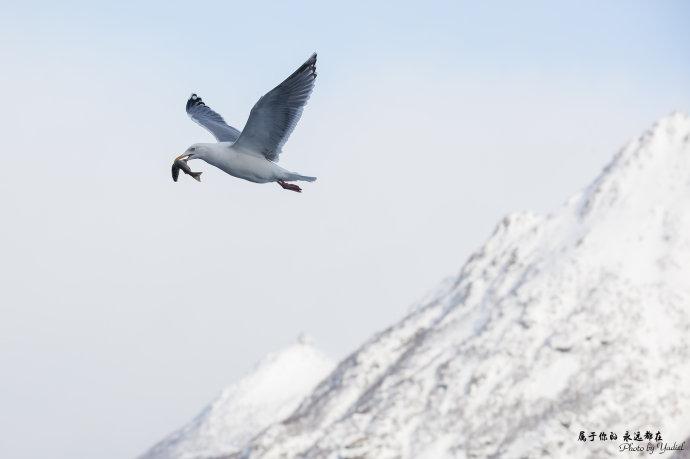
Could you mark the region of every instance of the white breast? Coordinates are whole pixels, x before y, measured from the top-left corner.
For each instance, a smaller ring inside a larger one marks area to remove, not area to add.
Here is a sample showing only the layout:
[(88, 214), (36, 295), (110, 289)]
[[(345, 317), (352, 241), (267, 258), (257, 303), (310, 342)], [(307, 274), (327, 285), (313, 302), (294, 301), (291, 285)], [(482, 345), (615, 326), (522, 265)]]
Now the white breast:
[(225, 144), (217, 144), (212, 148), (211, 153), (207, 159), (208, 163), (213, 165), (233, 176), (257, 183), (263, 183), (275, 181), (282, 178), (284, 170), (274, 163), (264, 158), (241, 152), (235, 149), (231, 145)]

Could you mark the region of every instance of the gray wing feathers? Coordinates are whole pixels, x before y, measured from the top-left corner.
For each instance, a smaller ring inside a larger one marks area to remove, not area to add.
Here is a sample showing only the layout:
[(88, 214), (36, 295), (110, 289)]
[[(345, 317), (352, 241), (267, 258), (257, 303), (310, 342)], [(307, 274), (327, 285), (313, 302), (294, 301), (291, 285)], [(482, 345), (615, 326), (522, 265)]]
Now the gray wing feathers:
[(219, 142), (225, 142), (227, 141), (234, 142), (240, 137), (240, 131), (228, 125), (221, 116), (205, 104), (196, 94), (192, 94), (186, 104), (186, 112), (194, 121), (211, 132)]
[(282, 148), (298, 122), (313, 89), (316, 76), (316, 62), (317, 56), (315, 52), (310, 58), (282, 83), (259, 99), (251, 111), (246, 125), (235, 145), (240, 148), (261, 154), (271, 161), (277, 161)]

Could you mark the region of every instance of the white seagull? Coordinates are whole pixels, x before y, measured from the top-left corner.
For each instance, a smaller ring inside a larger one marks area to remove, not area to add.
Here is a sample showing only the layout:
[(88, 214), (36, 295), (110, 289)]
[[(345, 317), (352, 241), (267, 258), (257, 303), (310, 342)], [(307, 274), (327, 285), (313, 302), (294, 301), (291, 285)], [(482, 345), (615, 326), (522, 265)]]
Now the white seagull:
[[(252, 109), (244, 129), (242, 132), (227, 124), (220, 115), (210, 108), (196, 94), (192, 94), (186, 105), (187, 114), (196, 122), (211, 132), (217, 140), (217, 143), (197, 143), (188, 148), (185, 153), (177, 157), (173, 169), (173, 179), (177, 180), (176, 164), (194, 159), (200, 159), (235, 177), (258, 183), (277, 182), (282, 188), (301, 193), (301, 188), (295, 184), (286, 183), (292, 181), (303, 181), (314, 182), (316, 178), (288, 171), (276, 164), (282, 148), (298, 122), (313, 89), (316, 76), (316, 52), (311, 57), (283, 82), (259, 99)], [(188, 168), (181, 167), (188, 174)]]

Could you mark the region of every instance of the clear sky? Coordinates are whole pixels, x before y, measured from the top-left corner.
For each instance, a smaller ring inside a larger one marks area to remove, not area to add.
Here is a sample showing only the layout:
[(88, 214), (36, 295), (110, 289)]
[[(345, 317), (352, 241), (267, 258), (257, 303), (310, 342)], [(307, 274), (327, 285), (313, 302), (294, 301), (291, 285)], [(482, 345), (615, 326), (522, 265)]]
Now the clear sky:
[[(464, 2), (274, 2), (26, 2), (3, 5), (0, 20), (2, 166), (0, 175), (0, 458), (131, 458), (192, 417), (225, 386), (266, 353), (289, 344), (302, 330), (312, 334), (318, 346), (337, 359), (344, 356), (372, 333), (398, 320), (419, 297), (457, 270), (505, 213), (527, 209), (546, 213), (589, 182), (622, 144), (674, 109), (690, 109), (690, 3), (682, 1)], [(300, 195), (279, 188), (239, 181), (203, 164), (190, 164), (204, 173), (201, 185), (185, 176), (176, 184), (170, 178), (171, 160), (192, 144), (213, 138), (185, 116), (184, 103), (193, 90), (237, 128), (242, 128), (252, 104), (315, 51), (319, 53), (317, 87), (298, 127), (284, 149), (281, 165), (320, 178)]]

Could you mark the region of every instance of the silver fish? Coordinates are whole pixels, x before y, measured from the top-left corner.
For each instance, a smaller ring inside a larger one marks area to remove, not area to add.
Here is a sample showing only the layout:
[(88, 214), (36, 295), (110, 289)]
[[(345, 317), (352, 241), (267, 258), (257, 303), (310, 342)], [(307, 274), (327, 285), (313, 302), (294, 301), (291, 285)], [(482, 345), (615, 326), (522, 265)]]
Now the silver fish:
[(176, 158), (172, 166), (172, 177), (175, 182), (177, 182), (179, 175), (179, 171), (182, 170), (186, 174), (192, 176), (196, 180), (200, 182), (200, 177), (203, 172), (193, 172), (187, 163), (186, 159), (181, 159), (185, 156), (183, 155)]

